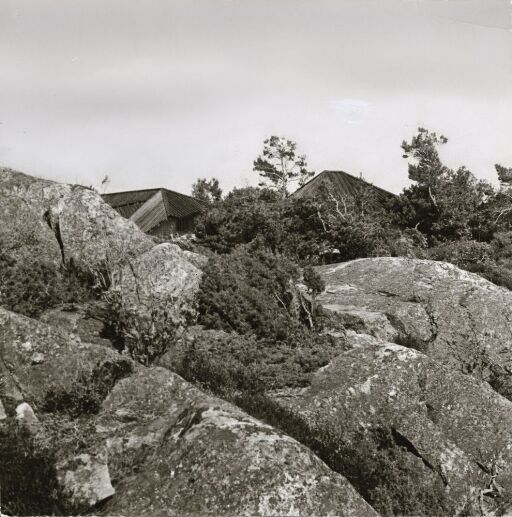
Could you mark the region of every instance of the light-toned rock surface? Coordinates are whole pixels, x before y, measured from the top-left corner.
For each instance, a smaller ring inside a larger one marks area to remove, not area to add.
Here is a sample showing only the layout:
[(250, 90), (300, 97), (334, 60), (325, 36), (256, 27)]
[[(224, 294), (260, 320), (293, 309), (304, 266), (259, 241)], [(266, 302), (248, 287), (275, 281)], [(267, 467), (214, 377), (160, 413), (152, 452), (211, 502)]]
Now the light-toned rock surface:
[(30, 425), (36, 424), (40, 421), (36, 416), (32, 408), (29, 404), (24, 402), (16, 407), (16, 419), (21, 422), (25, 424)]
[[(78, 338), (43, 323), (0, 309), (0, 348), (3, 352), (1, 363), (9, 381), (35, 410), (39, 419), (35, 442), (55, 451), (55, 467), (62, 496), (62, 507), (82, 512), (103, 501), (100, 512), (106, 515), (278, 515), (377, 515), (344, 477), (332, 471), (305, 446), (221, 400), (211, 397), (164, 368), (145, 368), (102, 346), (83, 343)], [(34, 353), (44, 353), (46, 360), (36, 365), (31, 359)], [(80, 415), (73, 411), (76, 404), (83, 404)], [(98, 407), (89, 405), (98, 400)]]
[[(102, 382), (111, 383), (131, 372), (135, 367), (133, 362), (114, 351), (102, 346), (81, 342), (78, 336), (73, 336), (36, 320), (13, 313), (0, 308), (0, 349), (2, 353), (0, 360), (0, 366), (6, 386), (6, 393), (13, 399), (21, 398), (32, 405), (36, 409), (45, 405), (50, 393), (72, 392), (90, 379), (102, 376)], [(35, 353), (45, 356), (41, 363), (33, 360)]]
[[(107, 440), (112, 462), (110, 469), (113, 476), (123, 478), (116, 486), (116, 496), (110, 500), (102, 511), (104, 515), (370, 515), (376, 515), (342, 476), (333, 472), (306, 448), (294, 440), (253, 418), (226, 402), (207, 396), (174, 374), (162, 368), (140, 371), (135, 377), (119, 382), (105, 401), (97, 423)], [(125, 461), (134, 466), (138, 462), (137, 474), (122, 477)], [(141, 452), (145, 450), (149, 459), (141, 463)]]
[[(81, 186), (64, 184), (36, 178), (3, 167), (0, 171), (0, 204), (3, 208), (0, 212), (4, 232), (17, 234), (24, 243), (36, 242), (38, 249), (46, 249), (53, 259), (60, 257), (68, 264), (71, 260), (85, 268), (102, 266), (106, 261), (112, 268), (131, 257), (136, 256), (152, 247), (153, 241), (139, 229), (134, 223), (123, 218), (102, 200), (101, 196), (92, 190)], [(18, 216), (20, 211), (25, 221), (22, 225)]]
[(83, 508), (91, 507), (114, 495), (115, 491), (111, 483), (106, 457), (106, 453), (94, 455), (83, 453), (57, 463), (56, 467), (57, 473), (57, 478), (64, 493), (70, 503), (76, 507)]
[(435, 481), (436, 475), (445, 487), (445, 495), (457, 511), (479, 512), (479, 498), (481, 491), (489, 486), (493, 472), (497, 472), (495, 481), (502, 491), (501, 499), (485, 498), (485, 504), (491, 507), (496, 500), (501, 504), (512, 496), (512, 403), (495, 392), (485, 383), (441, 365), (418, 351), (371, 337), (348, 335), (354, 348), (340, 355), (313, 376), (311, 387), (280, 392), (274, 395), (275, 399), (310, 428), (312, 436), (322, 440), (332, 429), (334, 433), (344, 430), (345, 438), (362, 430), (381, 428), (391, 430), (397, 446), (409, 448), (412, 458), (418, 458), (417, 471), (424, 483)]
[(500, 393), (510, 398), (512, 393), (512, 291), (497, 286), (477, 275), (466, 272), (446, 263), (415, 259), (383, 257), (357, 260), (341, 264), (318, 267), (327, 289), (318, 298), (319, 303), (328, 309), (340, 314), (348, 328), (421, 350), (434, 359), (450, 367), (489, 382)]
[(107, 318), (105, 314), (106, 309), (104, 303), (99, 301), (85, 304), (69, 304), (44, 311), (39, 320), (68, 333), (78, 336), (82, 342), (101, 345), (112, 348), (112, 341), (104, 337), (106, 331), (105, 326), (105, 321)]
[(3, 420), (7, 418), (7, 415), (5, 409), (1, 400), (0, 401), (0, 420)]
[(173, 306), (192, 301), (198, 289), (201, 276), (201, 272), (190, 260), (192, 253), (182, 250), (176, 245), (168, 243), (162, 243), (141, 255), (122, 270), (118, 288), (126, 305), (130, 307), (143, 308), (150, 308), (166, 306)]

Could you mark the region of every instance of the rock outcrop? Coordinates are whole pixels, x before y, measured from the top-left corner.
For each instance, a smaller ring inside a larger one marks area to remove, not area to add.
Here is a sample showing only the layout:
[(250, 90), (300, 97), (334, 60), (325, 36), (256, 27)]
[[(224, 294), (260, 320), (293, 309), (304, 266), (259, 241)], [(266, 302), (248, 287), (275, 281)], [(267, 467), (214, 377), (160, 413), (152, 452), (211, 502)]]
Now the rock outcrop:
[(54, 260), (58, 258), (66, 263), (73, 261), (83, 267), (103, 267), (104, 263), (114, 266), (130, 257), (134, 257), (154, 246), (152, 240), (140, 230), (134, 223), (123, 218), (102, 200), (101, 196), (92, 190), (81, 186), (64, 184), (36, 178), (8, 169), (0, 168), (0, 216), (4, 233), (15, 234), (23, 243), (46, 251)]
[[(237, 408), (221, 400), (209, 397), (164, 368), (153, 368), (119, 383), (105, 401), (99, 422), (109, 447), (111, 457), (127, 459), (131, 465), (139, 463), (136, 474), (125, 477), (116, 487), (117, 494), (102, 511), (106, 515), (306, 515), (375, 515), (373, 509), (365, 503), (345, 479), (329, 470), (313, 453), (296, 441), (247, 415)], [(137, 462), (136, 458), (145, 446), (149, 460)], [(113, 476), (120, 477), (124, 467), (119, 464), (112, 466)]]
[(420, 486), (434, 486), (435, 478), (441, 482), (443, 496), (453, 512), (480, 513), (481, 496), (486, 492), (485, 507), (492, 507), (495, 501), (505, 502), (512, 494), (512, 403), (492, 390), (487, 384), (442, 365), (415, 350), (367, 336), (351, 336), (354, 348), (340, 355), (314, 375), (310, 387), (274, 393), (275, 400), (308, 428), (311, 438), (334, 450), (358, 434), (386, 428), (393, 437), (395, 445), (408, 453), (417, 463), (416, 472), (421, 480)]
[(118, 286), (116, 286), (126, 308), (140, 312), (166, 308), (170, 309), (182, 307), (191, 304), (198, 289), (202, 271), (196, 267), (193, 262), (198, 263), (199, 256), (193, 253), (181, 250), (178, 246), (170, 243), (163, 243), (142, 254), (125, 266), (120, 273)]
[(324, 266), (318, 268), (326, 284), (326, 291), (318, 297), (318, 301), (323, 307), (340, 315), (347, 328), (422, 351), (430, 357), (449, 367), (490, 383), (494, 389), (508, 398), (512, 398), (512, 291), (497, 286), (477, 275), (466, 272), (450, 264), (425, 260), (384, 257), (357, 260), (343, 264)]
[[(61, 506), (69, 511), (83, 511), (103, 502), (102, 513), (106, 515), (296, 515), (377, 515), (344, 477), (332, 471), (305, 446), (221, 400), (209, 396), (165, 368), (145, 368), (103, 346), (81, 342), (78, 336), (73, 336), (37, 321), (0, 309), (0, 364), (3, 382), (1, 398), (6, 407), (7, 418), (0, 422), (0, 427), (16, 417), (16, 407), (30, 404), (39, 425), (33, 431), (36, 441), (55, 451), (56, 478), (63, 498)], [(33, 353), (43, 353), (45, 361), (33, 363)]]

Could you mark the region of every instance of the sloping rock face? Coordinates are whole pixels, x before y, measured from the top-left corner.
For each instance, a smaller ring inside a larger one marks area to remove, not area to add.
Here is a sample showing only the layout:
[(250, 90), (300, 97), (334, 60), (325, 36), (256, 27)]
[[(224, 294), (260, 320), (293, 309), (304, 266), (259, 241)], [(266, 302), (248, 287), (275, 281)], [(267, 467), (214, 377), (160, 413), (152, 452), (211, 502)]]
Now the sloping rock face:
[[(136, 474), (125, 478), (116, 488), (117, 494), (102, 511), (107, 515), (376, 515), (341, 475), (334, 473), (305, 447), (274, 429), (252, 418), (228, 403), (209, 397), (165, 369), (157, 368), (141, 372), (137, 377), (118, 384), (105, 402), (101, 420), (112, 457), (122, 458), (133, 457), (145, 446), (151, 451), (140, 465)], [(123, 468), (119, 464), (113, 471), (115, 476)]]
[(199, 256), (193, 253), (181, 250), (176, 244), (164, 243), (154, 247), (134, 260), (122, 269), (117, 287), (126, 307), (140, 311), (149, 311), (155, 308), (176, 307), (191, 304), (198, 289), (201, 277), (201, 270), (192, 263), (199, 261)]
[[(41, 447), (50, 447), (56, 451), (55, 470), (61, 489), (69, 496), (62, 507), (69, 510), (95, 504), (114, 492), (108, 477), (108, 469), (104, 455), (85, 456), (76, 449), (76, 434), (87, 433), (87, 425), (83, 429), (69, 420), (69, 415), (79, 413), (90, 414), (98, 411), (102, 401), (118, 380), (132, 373), (137, 367), (132, 361), (105, 347), (81, 342), (78, 336), (73, 336), (37, 321), (0, 308), (0, 372), (1, 382), (0, 399), (5, 409), (6, 417), (1, 423), (9, 424), (9, 420), (16, 418), (24, 426), (28, 427)], [(64, 444), (70, 441), (75, 444), (67, 450)]]
[(39, 316), (39, 320), (47, 324), (65, 331), (69, 334), (73, 334), (78, 336), (82, 342), (102, 345), (108, 347), (113, 347), (112, 341), (105, 337), (108, 333), (104, 321), (105, 317), (104, 314), (105, 310), (104, 303), (98, 302), (92, 302), (80, 304), (65, 304), (53, 309), (49, 309)]
[[(127, 258), (136, 256), (152, 247), (153, 243), (134, 223), (123, 218), (101, 199), (101, 196), (90, 189), (75, 185), (70, 185), (39, 179), (8, 169), (1, 168), (0, 173), (0, 215), (5, 232), (17, 234), (22, 241), (29, 244), (35, 240), (31, 237), (34, 233), (40, 248), (47, 248), (52, 257), (67, 262), (72, 260), (84, 267), (104, 266), (105, 261), (113, 266)], [(31, 223), (21, 225), (18, 215), (21, 211), (24, 220)]]
[[(443, 366), (418, 351), (376, 339), (370, 336), (352, 335), (351, 340), (354, 348), (342, 354), (315, 374), (310, 387), (274, 393), (274, 399), (309, 429), (310, 438), (333, 450), (348, 443), (359, 433), (368, 433), (376, 429), (388, 429), (393, 437), (394, 444), (416, 461), (415, 470), (420, 479), (418, 486), (439, 486), (437, 496), (445, 500), (452, 513), (478, 514), (482, 511), (494, 511), (501, 505), (506, 505), (512, 495), (512, 403), (495, 392), (487, 384)], [(367, 450), (358, 452), (364, 456), (372, 453)]]
[(325, 308), (341, 315), (346, 326), (350, 329), (420, 350), (432, 358), (452, 368), (488, 382), (500, 393), (512, 399), (512, 292), (497, 286), (477, 275), (463, 271), (450, 264), (424, 260), (384, 257), (358, 260), (336, 265), (324, 266), (317, 268), (326, 283), (326, 291), (318, 297), (318, 302)]
[(136, 367), (129, 359), (105, 347), (82, 342), (77, 335), (71, 335), (33, 319), (22, 316), (0, 308), (0, 370), (3, 374), (3, 403), (9, 407), (24, 401), (28, 402), (35, 408), (43, 408), (50, 403), (51, 396), (61, 393), (72, 393), (84, 383), (95, 382), (115, 383), (116, 380), (130, 373)]
[[(7, 417), (0, 421), (0, 427), (16, 419), (16, 408), (28, 403), (33, 410), (37, 426), (30, 429), (36, 441), (54, 449), (56, 478), (64, 499), (61, 505), (68, 512), (85, 511), (106, 500), (101, 512), (106, 515), (297, 515), (377, 515), (342, 476), (333, 472), (306, 447), (268, 426), (250, 417), (234, 406), (205, 394), (165, 368), (143, 368), (106, 347), (81, 342), (79, 338), (39, 322), (0, 309), (0, 339), (2, 387), (0, 396)], [(34, 353), (41, 354), (44, 359), (34, 362)]]
[(61, 250), (53, 232), (46, 222), (36, 214), (29, 204), (23, 201), (16, 195), (10, 194), (4, 190), (0, 189), (0, 242), (2, 246), (2, 252), (7, 253), (14, 258), (31, 261), (31, 257), (37, 257), (55, 266), (59, 266), (62, 260)]

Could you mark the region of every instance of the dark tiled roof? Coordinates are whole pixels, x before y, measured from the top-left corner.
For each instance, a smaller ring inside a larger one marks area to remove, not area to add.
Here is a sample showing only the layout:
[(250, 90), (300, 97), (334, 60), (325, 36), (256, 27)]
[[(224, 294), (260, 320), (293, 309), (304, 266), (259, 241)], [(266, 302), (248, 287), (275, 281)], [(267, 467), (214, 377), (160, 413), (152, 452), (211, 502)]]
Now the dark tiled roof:
[(201, 212), (205, 207), (205, 203), (195, 198), (166, 189), (161, 189), (167, 214), (169, 217), (184, 218)]
[[(136, 218), (136, 222), (146, 231), (148, 231), (165, 218), (174, 218), (178, 219), (187, 218), (197, 214), (203, 210), (205, 206), (203, 202), (189, 196), (170, 190), (163, 188), (157, 188), (155, 189), (149, 189), (105, 194), (102, 196), (104, 200), (125, 218)], [(159, 196), (155, 196), (158, 192)]]
[(125, 218), (130, 218), (132, 214), (136, 211), (160, 189), (154, 189), (120, 192), (103, 194), (102, 198)]
[(385, 190), (371, 184), (360, 178), (351, 175), (343, 171), (335, 171), (325, 170), (316, 176), (292, 194), (291, 197), (302, 198), (313, 196), (316, 194), (321, 186), (326, 186), (329, 190), (333, 191), (339, 195), (349, 195), (356, 196), (362, 186), (367, 186), (375, 190), (378, 200), (384, 202), (396, 196)]

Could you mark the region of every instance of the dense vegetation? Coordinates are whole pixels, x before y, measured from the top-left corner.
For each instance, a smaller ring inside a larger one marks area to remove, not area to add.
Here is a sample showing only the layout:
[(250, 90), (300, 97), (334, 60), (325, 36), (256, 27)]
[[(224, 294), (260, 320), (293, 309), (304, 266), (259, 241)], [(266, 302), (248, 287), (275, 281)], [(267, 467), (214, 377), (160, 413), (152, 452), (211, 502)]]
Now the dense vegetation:
[(0, 305), (10, 310), (32, 317), (37, 317), (46, 309), (65, 303), (83, 301), (94, 297), (95, 293), (93, 288), (94, 280), (89, 274), (76, 268), (72, 262), (66, 266), (60, 266), (42, 258), (35, 256), (29, 259), (10, 253), (8, 247), (4, 245), (0, 237)]
[[(446, 261), (483, 276), (499, 285), (512, 288), (512, 233), (509, 228), (512, 211), (512, 170), (497, 166), (501, 189), (476, 179), (464, 166), (454, 171), (442, 163), (438, 149), (447, 143), (447, 138), (420, 128), (417, 135), (402, 144), (403, 157), (409, 160), (410, 186), (388, 203), (377, 200), (373, 189), (362, 186), (351, 198), (338, 198), (327, 190), (310, 199), (286, 197), (289, 180), (301, 180), (300, 171), (307, 172), (305, 157), (300, 157), (295, 168), (279, 167), (279, 153), (295, 164), (295, 146), (284, 148), (285, 139), (269, 139), (254, 166), (264, 180), (260, 186), (236, 189), (216, 201), (210, 200), (210, 207), (197, 222), (196, 235), (198, 243), (214, 253), (204, 273), (199, 297), (200, 322), (205, 328), (221, 330), (216, 336), (197, 339), (188, 344), (175, 367), (184, 377), (234, 402), (251, 414), (283, 430), (311, 448), (332, 468), (346, 476), (381, 515), (453, 515), (442, 480), (422, 466), (385, 420), (369, 432), (350, 433), (341, 421), (335, 428), (326, 424), (309, 430), (302, 420), (275, 403), (266, 393), (271, 389), (300, 387), (308, 384), (310, 375), (344, 348), (344, 337), (330, 338), (324, 330), (341, 330), (336, 321), (330, 320), (314, 306), (315, 295), (323, 289), (309, 266), (375, 256), (404, 256)], [(301, 308), (301, 295), (293, 289), (299, 278), (297, 266), (301, 266), (309, 297), (307, 307)], [(308, 312), (314, 317), (309, 323)]]
[[(255, 168), (265, 180), (260, 187), (235, 188), (223, 198), (218, 197), (197, 222), (196, 235), (200, 244), (216, 253), (231, 253), (240, 246), (248, 244), (282, 255), (301, 266), (330, 263), (371, 256), (406, 256), (447, 261), (479, 274), (500, 285), (511, 286), (510, 255), (512, 204), (512, 169), (496, 165), (500, 186), (498, 190), (487, 182), (479, 180), (464, 166), (454, 170), (442, 163), (440, 149), (449, 141), (444, 137), (420, 127), (410, 142), (402, 142), (403, 157), (408, 160), (410, 185), (398, 196), (388, 202), (378, 201), (374, 190), (362, 184), (354, 196), (338, 196), (326, 190), (312, 198), (302, 199), (283, 196), (291, 180), (302, 182), (309, 177), (304, 156), (295, 156), (295, 147), (282, 147), (287, 141), (283, 139), (270, 139), (265, 142), (264, 153), (255, 162)], [(279, 153), (292, 162), (292, 166), (279, 168)]]
[[(244, 410), (292, 435), (316, 452), (332, 469), (344, 474), (381, 515), (430, 515), (453, 514), (438, 476), (426, 476), (386, 421), (367, 432), (350, 433), (343, 424), (308, 429), (301, 420), (275, 403), (268, 394), (269, 390), (306, 387), (312, 374), (346, 348), (343, 327), (334, 316), (326, 314), (314, 301), (325, 286), (311, 266), (373, 256), (404, 256), (447, 261), (512, 289), (512, 169), (496, 166), (501, 189), (476, 179), (464, 166), (454, 171), (442, 163), (439, 151), (448, 139), (421, 128), (411, 141), (402, 143), (403, 156), (408, 159), (411, 185), (389, 203), (378, 200), (373, 190), (362, 185), (352, 197), (337, 197), (327, 190), (310, 199), (287, 197), (291, 183), (303, 184), (311, 175), (304, 156), (297, 154), (294, 142), (271, 136), (253, 165), (262, 180), (259, 187), (236, 188), (223, 197), (217, 179), (199, 179), (192, 192), (209, 206), (197, 222), (195, 245), (201, 246), (211, 258), (204, 269), (197, 301), (195, 322), (202, 327), (191, 340), (180, 338), (182, 330), (167, 311), (157, 307), (146, 321), (127, 311), (113, 292), (103, 296), (106, 307), (105, 320), (115, 346), (146, 366), (168, 355), (167, 364), (190, 381), (241, 406)], [(0, 242), (0, 306), (37, 318), (46, 308), (72, 301), (81, 301), (95, 296), (94, 279), (73, 267), (51, 264), (38, 257), (21, 259)], [(54, 476), (48, 451), (41, 451), (17, 428), (8, 430), (17, 440), (4, 440), (0, 453), (15, 474), (0, 479), (11, 505), (10, 512), (32, 512), (23, 506), (22, 492), (16, 487), (34, 483), (30, 490), (42, 498), (36, 511), (54, 512)], [(112, 382), (128, 373), (123, 371), (78, 379), (73, 393), (51, 392), (45, 402), (44, 411), (73, 417), (97, 411)], [(21, 450), (24, 454), (18, 467), (14, 463)], [(27, 479), (28, 471), (34, 471), (33, 482)]]

